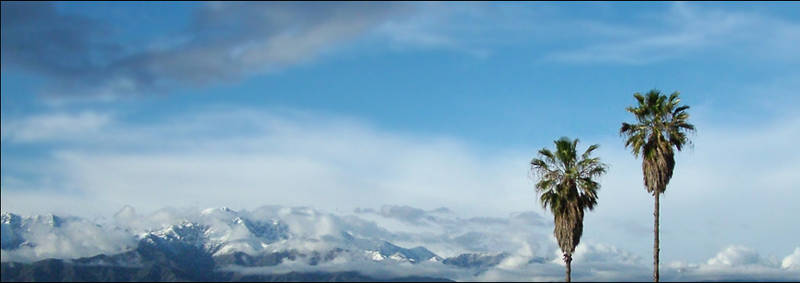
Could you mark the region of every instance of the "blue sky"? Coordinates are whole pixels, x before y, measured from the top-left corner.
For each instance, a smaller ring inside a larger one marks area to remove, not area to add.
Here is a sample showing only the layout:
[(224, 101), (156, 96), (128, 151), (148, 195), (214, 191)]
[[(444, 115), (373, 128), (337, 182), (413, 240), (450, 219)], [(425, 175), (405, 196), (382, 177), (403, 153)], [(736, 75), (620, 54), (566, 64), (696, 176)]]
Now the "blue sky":
[(681, 243), (688, 249), (664, 249), (665, 260), (701, 262), (732, 245), (744, 245), (768, 256), (783, 258), (798, 246), (795, 215), (800, 157), (794, 147), (800, 127), (796, 106), (800, 84), (800, 7), (795, 3), (322, 3), (244, 4), (202, 3), (57, 3), (25, 4), (2, 2), (2, 211), (109, 215), (127, 204), (148, 212), (164, 206), (227, 206), (247, 209), (267, 204), (311, 206), (341, 212), (384, 205), (409, 205), (426, 209), (445, 207), (470, 215), (502, 215), (531, 209), (547, 216), (535, 201), (527, 164), (536, 151), (562, 136), (581, 138), (583, 144), (600, 143), (599, 155), (612, 166), (603, 181), (599, 208), (587, 216), (586, 243), (608, 243), (647, 257), (652, 239), (651, 199), (641, 186), (640, 162), (627, 152), (617, 133), (621, 122), (632, 119), (623, 109), (634, 102), (631, 94), (656, 88), (666, 92), (679, 91), (698, 129), (693, 148), (679, 154), (676, 174), (662, 204), (663, 245)]

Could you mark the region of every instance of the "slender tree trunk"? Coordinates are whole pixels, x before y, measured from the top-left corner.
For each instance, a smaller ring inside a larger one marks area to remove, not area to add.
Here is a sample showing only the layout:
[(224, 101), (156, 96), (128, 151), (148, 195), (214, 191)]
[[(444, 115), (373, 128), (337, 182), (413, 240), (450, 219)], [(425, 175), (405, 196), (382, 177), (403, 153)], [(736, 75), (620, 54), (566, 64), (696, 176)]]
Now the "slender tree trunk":
[(654, 282), (659, 282), (659, 250), (660, 252), (659, 245), (659, 194), (656, 190), (655, 197), (654, 220), (654, 271), (653, 276)]
[(571, 282), (571, 263), (572, 259), (571, 255), (567, 254), (565, 254), (564, 258), (566, 265), (566, 281), (564, 282)]

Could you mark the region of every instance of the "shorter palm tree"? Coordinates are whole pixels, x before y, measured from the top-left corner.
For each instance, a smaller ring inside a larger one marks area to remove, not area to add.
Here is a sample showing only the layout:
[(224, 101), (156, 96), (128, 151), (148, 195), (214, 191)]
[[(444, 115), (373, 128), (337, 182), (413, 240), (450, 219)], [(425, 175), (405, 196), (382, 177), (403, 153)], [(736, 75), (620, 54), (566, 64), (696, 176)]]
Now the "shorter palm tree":
[(583, 230), (583, 216), (586, 209), (592, 210), (597, 203), (597, 193), (601, 185), (594, 180), (606, 172), (607, 165), (601, 163), (599, 157), (590, 157), (591, 153), (600, 146), (592, 145), (578, 158), (576, 149), (579, 139), (571, 140), (565, 136), (554, 142), (556, 146), (555, 153), (543, 147), (539, 152), (539, 157), (531, 160), (531, 171), (539, 179), (535, 186), (541, 204), (544, 209), (549, 208), (553, 214), (555, 223), (554, 234), (561, 249), (566, 266), (566, 282), (571, 282), (571, 267), (572, 255), (581, 238)]

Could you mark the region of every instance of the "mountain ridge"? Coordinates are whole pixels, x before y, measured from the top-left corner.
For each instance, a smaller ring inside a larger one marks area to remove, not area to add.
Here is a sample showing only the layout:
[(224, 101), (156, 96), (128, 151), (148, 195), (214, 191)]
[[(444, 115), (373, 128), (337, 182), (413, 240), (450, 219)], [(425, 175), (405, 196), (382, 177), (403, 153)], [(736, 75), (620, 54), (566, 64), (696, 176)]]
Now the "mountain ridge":
[[(25, 217), (11, 213), (2, 213), (3, 253), (35, 247), (35, 239), (30, 241), (24, 237), (35, 231), (57, 236), (87, 227), (104, 231), (112, 231), (133, 239), (135, 245), (122, 247), (119, 252), (108, 252), (73, 258), (46, 258), (27, 262), (8, 260), (8, 255), (3, 256), (2, 269), (2, 281), (54, 280), (59, 281), (245, 281), (251, 280), (266, 281), (304, 279), (312, 280), (382, 281), (400, 279), (414, 279), (426, 281), (445, 281), (450, 279), (433, 276), (377, 276), (364, 274), (358, 270), (359, 263), (408, 264), (412, 266), (427, 262), (462, 268), (484, 269), (498, 264), (500, 260), (486, 260), (482, 255), (465, 253), (456, 258), (444, 258), (422, 246), (405, 248), (379, 238), (364, 238), (353, 231), (325, 228), (321, 234), (316, 231), (304, 231), (303, 222), (293, 217), (300, 214), (300, 220), (310, 217), (324, 217), (313, 211), (280, 210), (284, 217), (257, 217), (225, 208), (204, 210), (198, 214), (168, 220), (154, 226), (133, 224), (127, 226), (101, 225), (75, 217), (61, 217), (52, 215)], [(229, 271), (234, 267), (254, 268), (275, 267), (284, 263), (301, 263), (312, 266), (334, 262), (338, 264), (352, 262), (353, 270), (319, 271), (301, 271), (249, 273)], [(134, 211), (122, 211), (114, 217), (121, 217)], [(322, 222), (335, 220), (324, 218)]]

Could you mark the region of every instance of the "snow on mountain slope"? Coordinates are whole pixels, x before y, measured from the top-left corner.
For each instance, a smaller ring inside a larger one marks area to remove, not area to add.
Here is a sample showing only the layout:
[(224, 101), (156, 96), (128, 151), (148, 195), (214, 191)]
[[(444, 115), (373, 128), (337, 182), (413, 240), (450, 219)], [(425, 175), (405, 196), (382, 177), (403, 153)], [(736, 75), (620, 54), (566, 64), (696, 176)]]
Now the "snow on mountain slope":
[(118, 253), (136, 247), (136, 237), (119, 227), (102, 225), (83, 219), (75, 217), (62, 217), (50, 214), (25, 217), (10, 213), (2, 213), (2, 261), (31, 261), (49, 258), (75, 258), (107, 253)]
[(257, 255), (287, 251), (294, 251), (301, 254), (328, 253), (338, 249), (351, 256), (360, 256), (404, 262), (414, 262), (442, 259), (423, 247), (407, 249), (385, 241), (381, 235), (390, 235), (373, 224), (354, 218), (347, 219), (308, 208), (265, 207), (254, 211), (237, 211), (227, 208), (213, 208), (189, 212), (166, 209), (146, 216), (138, 215), (131, 207), (125, 207), (115, 215), (115, 220), (109, 223), (96, 224), (81, 218), (64, 218), (53, 215), (25, 217), (9, 213), (2, 214), (3, 261), (31, 261), (49, 257), (65, 259), (115, 253), (135, 248), (136, 242), (141, 241), (165, 249), (178, 249), (182, 247), (194, 247), (214, 256), (238, 253)]

